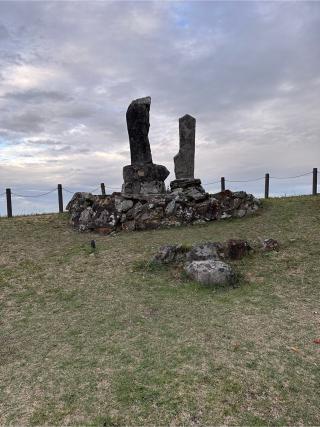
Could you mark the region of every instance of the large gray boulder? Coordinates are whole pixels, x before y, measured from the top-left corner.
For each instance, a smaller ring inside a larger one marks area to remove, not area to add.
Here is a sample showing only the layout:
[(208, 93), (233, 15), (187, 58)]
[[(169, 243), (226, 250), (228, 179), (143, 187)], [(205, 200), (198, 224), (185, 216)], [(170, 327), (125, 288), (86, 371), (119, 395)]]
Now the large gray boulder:
[(236, 282), (236, 276), (231, 266), (221, 261), (213, 259), (208, 259), (206, 260), (194, 261), (190, 262), (185, 265), (185, 271), (190, 278), (202, 284), (207, 285), (229, 285), (233, 286)]

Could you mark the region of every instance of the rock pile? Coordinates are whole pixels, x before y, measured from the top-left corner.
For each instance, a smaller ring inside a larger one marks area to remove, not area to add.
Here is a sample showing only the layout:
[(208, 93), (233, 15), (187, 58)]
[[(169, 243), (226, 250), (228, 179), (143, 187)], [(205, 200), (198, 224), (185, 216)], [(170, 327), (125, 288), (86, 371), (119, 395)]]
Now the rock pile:
[(170, 245), (161, 247), (151, 262), (163, 264), (179, 263), (184, 265), (184, 270), (190, 278), (204, 285), (235, 285), (237, 281), (237, 276), (231, 266), (225, 262), (228, 259), (233, 260), (242, 258), (249, 253), (252, 249), (247, 241), (243, 240), (237, 240), (233, 239), (224, 243), (216, 242), (207, 242), (200, 244), (196, 244), (189, 248), (179, 245)]
[(96, 195), (81, 192), (75, 193), (67, 207), (70, 214), (70, 222), (73, 227), (81, 231), (94, 231), (107, 234), (116, 231), (125, 230), (129, 231), (150, 229), (191, 224), (200, 224), (210, 221), (228, 218), (237, 218), (252, 214), (258, 210), (261, 204), (259, 200), (244, 192), (232, 192), (228, 190), (215, 194), (206, 193), (200, 184), (195, 186), (188, 186), (173, 188), (171, 192), (157, 195), (131, 195), (120, 193), (114, 193), (109, 196)]
[[(162, 246), (154, 256), (150, 263), (163, 264), (180, 264), (183, 268), (186, 274), (192, 279), (204, 285), (229, 285), (234, 286), (238, 283), (238, 278), (232, 266), (225, 261), (230, 260), (238, 260), (249, 254), (253, 249), (246, 240), (231, 239), (226, 242), (207, 242), (193, 245), (192, 247), (188, 247), (180, 245), (170, 245)], [(278, 242), (273, 239), (267, 239), (262, 241), (262, 245), (260, 250), (265, 251), (265, 242), (269, 241), (273, 243), (269, 250), (278, 250), (279, 246)]]

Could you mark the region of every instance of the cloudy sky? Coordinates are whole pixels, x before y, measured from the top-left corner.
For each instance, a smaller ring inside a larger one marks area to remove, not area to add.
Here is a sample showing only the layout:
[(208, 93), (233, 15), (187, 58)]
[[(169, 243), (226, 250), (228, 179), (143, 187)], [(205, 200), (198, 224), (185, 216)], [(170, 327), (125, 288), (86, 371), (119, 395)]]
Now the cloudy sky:
[[(120, 188), (122, 181), (122, 167), (131, 161), (124, 113), (133, 98), (152, 96), (150, 139), (153, 161), (167, 166), (171, 173), (167, 181), (174, 178), (172, 157), (178, 152), (178, 118), (187, 113), (197, 118), (196, 143), (196, 175), (205, 183), (216, 181), (221, 175), (233, 181), (262, 177), (267, 172), (276, 177), (298, 175), (318, 166), (320, 151), (320, 2), (286, 2), (118, 1), (24, 1), (2, 1), (0, 5), (0, 194), (9, 186), (16, 194), (33, 195), (52, 189), (60, 182), (70, 191), (94, 189), (103, 181), (107, 187)], [(37, 199), (14, 196), (14, 209), (16, 213), (57, 210), (56, 194)], [(294, 194), (310, 192), (311, 176), (290, 180), (273, 180), (270, 187), (274, 194)], [(255, 183), (228, 183), (231, 189), (242, 188), (259, 195), (263, 189), (263, 180)], [(218, 190), (217, 185), (208, 185), (207, 190)], [(4, 213), (3, 200), (0, 204), (0, 214)]]

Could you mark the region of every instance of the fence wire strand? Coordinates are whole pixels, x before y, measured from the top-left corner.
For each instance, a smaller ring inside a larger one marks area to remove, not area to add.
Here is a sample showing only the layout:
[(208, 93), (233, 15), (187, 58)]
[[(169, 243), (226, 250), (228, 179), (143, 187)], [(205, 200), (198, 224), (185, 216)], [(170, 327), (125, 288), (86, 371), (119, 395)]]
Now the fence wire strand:
[(242, 183), (253, 182), (257, 181), (262, 180), (266, 177), (260, 177), (258, 178), (246, 180), (231, 180), (225, 179), (225, 182), (238, 183)]
[[(64, 187), (63, 186), (63, 191), (67, 191), (65, 192), (73, 194), (77, 192), (81, 192), (82, 191), (72, 190), (68, 188)], [(113, 190), (120, 190), (120, 187), (112, 187), (106, 186), (105, 188), (106, 192), (108, 189)], [(86, 191), (89, 192), (93, 193), (99, 190), (100, 188), (100, 186), (93, 189), (89, 190)]]
[(292, 179), (301, 177), (309, 175), (313, 173), (314, 172), (308, 172), (306, 173), (294, 176), (284, 177), (278, 177), (270, 176), (270, 179), (275, 179), (279, 180)]
[(57, 190), (56, 188), (47, 192), (35, 195), (24, 195), (13, 192), (11, 192), (11, 194), (18, 197), (27, 198), (36, 198), (45, 196), (52, 193), (56, 191)]
[[(55, 192), (59, 189), (57, 187), (53, 189), (39, 194), (30, 195), (17, 193), (13, 191), (10, 192), (14, 196), (24, 198), (37, 198), (46, 196)], [(313, 171), (304, 173), (298, 175), (285, 177), (280, 177), (269, 175), (269, 179), (279, 180), (283, 180), (294, 179), (306, 176), (313, 174), (320, 174), (320, 171), (316, 170), (318, 168), (314, 168)], [(265, 175), (257, 178), (245, 180), (234, 180), (224, 179), (225, 182), (232, 183), (244, 183), (255, 182), (260, 181), (265, 179)], [(63, 191), (72, 194), (79, 192), (69, 188), (61, 186)], [(221, 183), (221, 179), (211, 182), (203, 183), (203, 185), (207, 186), (219, 184)], [(121, 187), (113, 187), (105, 186), (105, 190), (112, 190), (121, 191)], [(88, 192), (93, 193), (99, 190), (100, 186), (95, 188), (87, 191)], [(163, 196), (163, 194), (156, 193), (148, 195)], [(6, 190), (5, 192), (0, 193), (0, 197), (6, 196)], [(317, 178), (313, 183), (313, 186), (317, 180)], [(38, 190), (31, 190), (25, 191), (36, 191)], [(317, 194), (316, 192), (312, 194)]]
[(220, 179), (219, 181), (209, 182), (210, 183), (205, 183), (202, 185), (210, 185), (219, 184), (220, 183)]

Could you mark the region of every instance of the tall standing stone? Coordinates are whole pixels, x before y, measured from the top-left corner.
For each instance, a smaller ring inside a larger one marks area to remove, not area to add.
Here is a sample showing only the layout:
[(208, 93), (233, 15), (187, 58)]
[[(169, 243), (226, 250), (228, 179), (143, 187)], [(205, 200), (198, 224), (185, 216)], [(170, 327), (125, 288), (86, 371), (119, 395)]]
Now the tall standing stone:
[(195, 145), (195, 133), (196, 119), (191, 116), (187, 114), (179, 119), (179, 127), (180, 145), (179, 152), (174, 158), (175, 171), (176, 179), (194, 178)]
[(148, 135), (150, 126), (149, 121), (149, 114), (151, 102), (150, 96), (132, 101), (128, 108), (126, 116), (130, 147), (131, 159), (131, 165), (124, 166), (123, 173), (124, 183), (122, 187), (122, 192), (126, 194), (138, 194), (142, 195), (159, 194), (166, 192), (164, 181), (170, 173), (165, 166), (153, 164)]
[(152, 158), (148, 136), (150, 124), (149, 123), (149, 114), (151, 102), (151, 97), (146, 97), (132, 101), (127, 110), (126, 116), (130, 147), (131, 157), (131, 164), (139, 164), (152, 163)]

